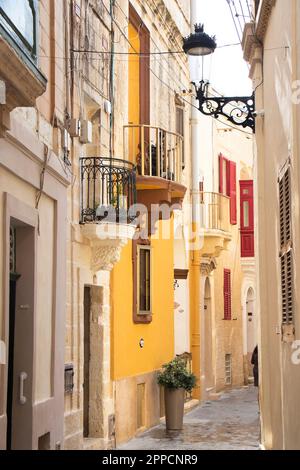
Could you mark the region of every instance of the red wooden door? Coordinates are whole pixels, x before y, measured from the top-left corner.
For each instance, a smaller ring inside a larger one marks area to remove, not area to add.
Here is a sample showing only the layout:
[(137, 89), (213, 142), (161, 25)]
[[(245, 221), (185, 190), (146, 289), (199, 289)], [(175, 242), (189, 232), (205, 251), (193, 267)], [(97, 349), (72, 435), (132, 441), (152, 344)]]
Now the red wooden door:
[(254, 213), (253, 190), (253, 179), (248, 181), (240, 181), (240, 202), (241, 208), (240, 212), (241, 216), (241, 257), (254, 257)]

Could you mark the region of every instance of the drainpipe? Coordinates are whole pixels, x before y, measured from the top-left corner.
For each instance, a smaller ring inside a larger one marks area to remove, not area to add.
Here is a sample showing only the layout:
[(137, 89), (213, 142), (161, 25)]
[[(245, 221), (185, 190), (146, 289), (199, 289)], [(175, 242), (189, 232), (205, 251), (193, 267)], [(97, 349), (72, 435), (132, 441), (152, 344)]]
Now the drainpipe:
[[(197, 378), (197, 386), (193, 392), (194, 399), (200, 399), (201, 395), (200, 382), (201, 384), (200, 363), (200, 284), (201, 280), (200, 271), (200, 263), (201, 259), (200, 250), (200, 196), (199, 192), (200, 180), (200, 163), (201, 151), (200, 128), (200, 112), (194, 107), (192, 107), (191, 118), (191, 148), (192, 170), (192, 224), (193, 238), (192, 242), (195, 246), (191, 252), (190, 287), (190, 332), (191, 348), (193, 364), (193, 371)], [(201, 58), (195, 57), (189, 57), (190, 64), (191, 80), (198, 80), (201, 75)], [(190, 0), (191, 12), (191, 30), (194, 31), (194, 24), (200, 22), (200, 4), (199, 0)], [(195, 98), (192, 98), (194, 106), (198, 106)]]

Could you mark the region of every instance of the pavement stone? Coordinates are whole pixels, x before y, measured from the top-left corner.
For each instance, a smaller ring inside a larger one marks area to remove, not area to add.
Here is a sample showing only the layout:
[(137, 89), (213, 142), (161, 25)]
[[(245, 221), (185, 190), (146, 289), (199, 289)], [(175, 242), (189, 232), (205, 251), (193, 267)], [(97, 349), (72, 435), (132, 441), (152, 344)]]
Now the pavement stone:
[(231, 450), (259, 450), (259, 417), (257, 397), (257, 388), (249, 386), (222, 394), (220, 398), (216, 401), (207, 401), (202, 404), (185, 415), (183, 431), (177, 432), (167, 432), (164, 423), (144, 433), (125, 444), (118, 446), (119, 450)]

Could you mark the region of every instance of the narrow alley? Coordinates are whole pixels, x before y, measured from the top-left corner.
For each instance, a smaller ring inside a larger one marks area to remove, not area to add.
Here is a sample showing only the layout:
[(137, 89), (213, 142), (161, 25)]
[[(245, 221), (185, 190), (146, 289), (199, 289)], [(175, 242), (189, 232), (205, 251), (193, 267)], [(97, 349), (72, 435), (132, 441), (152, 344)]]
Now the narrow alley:
[(216, 401), (208, 401), (185, 415), (184, 422), (184, 428), (182, 432), (166, 432), (164, 423), (132, 440), (128, 443), (118, 447), (119, 450), (233, 450), (259, 450), (259, 418), (257, 400), (257, 390), (251, 386), (225, 393)]

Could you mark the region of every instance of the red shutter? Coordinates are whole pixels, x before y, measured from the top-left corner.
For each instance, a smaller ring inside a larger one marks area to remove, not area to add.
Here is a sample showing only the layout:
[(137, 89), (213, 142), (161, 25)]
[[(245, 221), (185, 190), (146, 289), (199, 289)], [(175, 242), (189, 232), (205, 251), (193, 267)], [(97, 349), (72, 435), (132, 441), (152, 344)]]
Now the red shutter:
[(231, 271), (227, 269), (224, 269), (224, 319), (227, 320), (231, 320)]
[(228, 182), (227, 187), (228, 189), (227, 194), (230, 198), (230, 222), (233, 226), (237, 224), (237, 199), (236, 178), (236, 163), (231, 161), (228, 161), (227, 168), (227, 180)]
[(223, 162), (224, 158), (222, 154), (219, 154), (219, 193), (222, 194), (223, 194)]
[[(247, 181), (240, 181), (240, 198), (241, 212), (240, 210), (241, 218), (241, 257), (254, 257), (254, 213), (253, 190), (253, 180)], [(248, 206), (248, 222), (245, 226), (245, 207), (246, 203)]]

